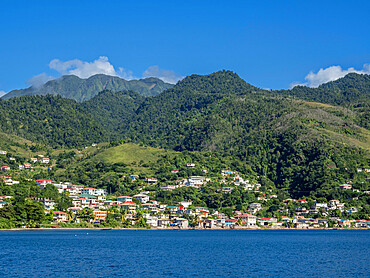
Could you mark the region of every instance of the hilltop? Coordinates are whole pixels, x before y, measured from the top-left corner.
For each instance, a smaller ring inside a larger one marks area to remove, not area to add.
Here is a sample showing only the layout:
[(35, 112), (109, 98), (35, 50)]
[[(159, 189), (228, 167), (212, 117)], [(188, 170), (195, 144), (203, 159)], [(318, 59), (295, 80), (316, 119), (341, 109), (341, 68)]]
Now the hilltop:
[(66, 75), (54, 80), (49, 81), (40, 87), (34, 87), (32, 86), (26, 89), (14, 90), (1, 97), (6, 100), (15, 97), (31, 95), (45, 95), (50, 94), (55, 95), (59, 95), (65, 98), (73, 99), (79, 102), (85, 101), (91, 99), (100, 92), (104, 90), (109, 90), (115, 92), (127, 90), (135, 91), (136, 92), (143, 96), (152, 96), (160, 94), (163, 91), (174, 86), (164, 82), (157, 78), (148, 78), (136, 80), (130, 80), (128, 81), (118, 77), (105, 75), (101, 74), (97, 74), (86, 79), (82, 79), (74, 75)]
[(277, 92), (281, 94), (293, 96), (302, 99), (319, 102), (339, 105), (358, 104), (364, 101), (367, 102), (369, 101), (370, 93), (369, 86), (370, 88), (370, 75), (364, 74), (350, 73), (346, 75), (346, 76), (335, 81), (332, 81), (321, 85), (317, 88), (311, 88), (304, 86), (297, 86), (290, 90), (282, 90)]

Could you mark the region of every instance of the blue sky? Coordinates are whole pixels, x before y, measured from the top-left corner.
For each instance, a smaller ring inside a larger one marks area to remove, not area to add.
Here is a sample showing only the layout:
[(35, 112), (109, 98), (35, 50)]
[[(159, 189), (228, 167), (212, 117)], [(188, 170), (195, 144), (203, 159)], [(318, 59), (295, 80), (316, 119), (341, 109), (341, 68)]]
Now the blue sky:
[[(370, 1), (216, 1), (111, 1), (27, 1), (5, 0), (0, 2), (0, 91), (9, 91), (16, 88), (22, 88), (38, 79), (47, 80), (73, 71), (83, 77), (99, 69), (124, 77), (135, 78), (152, 75), (171, 80), (192, 74), (206, 74), (223, 69), (233, 70), (248, 82), (259, 87), (276, 89), (287, 88), (294, 82), (315, 85), (346, 72), (348, 68), (362, 72), (370, 71), (370, 40)], [(305, 78), (312, 71), (312, 79)]]

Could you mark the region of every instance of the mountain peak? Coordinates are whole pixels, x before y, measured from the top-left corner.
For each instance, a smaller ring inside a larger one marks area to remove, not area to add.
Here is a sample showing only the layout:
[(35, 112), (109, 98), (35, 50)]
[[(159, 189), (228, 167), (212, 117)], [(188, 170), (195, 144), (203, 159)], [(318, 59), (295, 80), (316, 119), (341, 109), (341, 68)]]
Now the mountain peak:
[(249, 92), (252, 90), (257, 90), (259, 89), (251, 85), (246, 82), (235, 73), (229, 70), (222, 70), (206, 75), (200, 75), (194, 74), (187, 77), (177, 83), (174, 88), (191, 90), (199, 92), (220, 93), (227, 93), (232, 86), (234, 93), (242, 93)]
[(370, 84), (370, 75), (366, 74), (362, 74), (353, 72), (349, 73), (343, 77), (336, 80), (325, 83), (319, 86), (319, 88), (331, 88), (335, 87), (342, 90), (355, 86), (357, 88), (362, 87), (362, 85), (365, 85), (367, 89)]
[(101, 74), (96, 74), (86, 79), (82, 79), (74, 75), (66, 75), (54, 80), (49, 81), (40, 87), (30, 87), (26, 89), (14, 90), (3, 96), (2, 98), (5, 99), (27, 95), (45, 95), (49, 94), (56, 95), (60, 95), (65, 98), (73, 99), (79, 102), (85, 101), (91, 99), (101, 91), (105, 90), (109, 90), (114, 92), (131, 90), (136, 92), (143, 96), (155, 96), (165, 90), (173, 87), (173, 85), (166, 83), (159, 79), (155, 78), (149, 78), (137, 80), (132, 80), (128, 81), (116, 76), (112, 76)]

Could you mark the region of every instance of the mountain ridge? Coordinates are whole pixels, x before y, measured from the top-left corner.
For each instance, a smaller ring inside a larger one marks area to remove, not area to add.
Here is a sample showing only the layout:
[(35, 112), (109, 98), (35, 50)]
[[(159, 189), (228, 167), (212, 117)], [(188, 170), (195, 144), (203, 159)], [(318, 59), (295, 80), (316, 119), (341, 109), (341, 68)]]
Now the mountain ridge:
[(41, 86), (39, 87), (30, 87), (25, 89), (13, 90), (2, 96), (2, 99), (6, 100), (15, 97), (30, 95), (45, 95), (49, 94), (56, 95), (60, 95), (65, 98), (73, 99), (79, 102), (87, 101), (92, 98), (100, 92), (104, 90), (108, 90), (116, 92), (129, 90), (130, 91), (134, 91), (144, 96), (155, 96), (165, 90), (173, 87), (173, 84), (166, 83), (159, 79), (151, 77), (137, 80), (126, 80), (116, 76), (112, 76), (101, 74), (97, 74), (85, 79), (80, 78), (74, 75), (65, 75), (57, 79), (49, 81)]

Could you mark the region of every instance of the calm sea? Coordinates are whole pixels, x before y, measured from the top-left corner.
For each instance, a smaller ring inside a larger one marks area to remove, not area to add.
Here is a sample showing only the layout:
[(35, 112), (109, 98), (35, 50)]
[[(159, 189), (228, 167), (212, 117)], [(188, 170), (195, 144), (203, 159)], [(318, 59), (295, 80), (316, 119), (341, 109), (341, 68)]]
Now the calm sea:
[(115, 276), (138, 277), (305, 277), (370, 277), (370, 230), (358, 231), (226, 231), (115, 231), (14, 231), (10, 232), (0, 231), (0, 277), (100, 277)]

